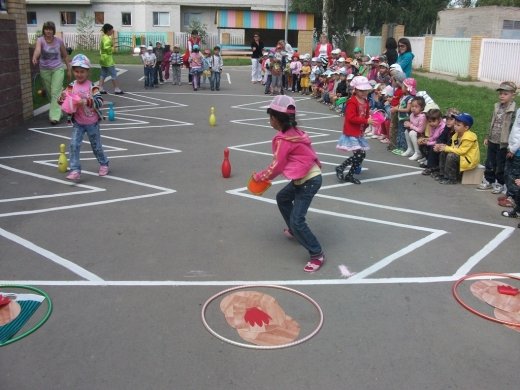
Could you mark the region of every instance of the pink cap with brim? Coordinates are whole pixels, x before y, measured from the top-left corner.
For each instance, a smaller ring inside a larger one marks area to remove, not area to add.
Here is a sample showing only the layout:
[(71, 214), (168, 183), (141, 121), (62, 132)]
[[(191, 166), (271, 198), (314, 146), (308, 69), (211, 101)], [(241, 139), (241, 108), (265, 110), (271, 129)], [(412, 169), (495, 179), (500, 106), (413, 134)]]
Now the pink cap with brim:
[(373, 89), (373, 87), (369, 82), (367, 78), (363, 76), (357, 76), (352, 79), (350, 86), (358, 90), (363, 91), (368, 91)]
[(407, 89), (411, 96), (412, 95), (416, 95), (417, 92), (416, 87), (416, 80), (413, 78), (406, 78), (403, 82)]
[(270, 104), (269, 108), (275, 111), (288, 114), (296, 114), (296, 107), (294, 99), (286, 95), (277, 95)]

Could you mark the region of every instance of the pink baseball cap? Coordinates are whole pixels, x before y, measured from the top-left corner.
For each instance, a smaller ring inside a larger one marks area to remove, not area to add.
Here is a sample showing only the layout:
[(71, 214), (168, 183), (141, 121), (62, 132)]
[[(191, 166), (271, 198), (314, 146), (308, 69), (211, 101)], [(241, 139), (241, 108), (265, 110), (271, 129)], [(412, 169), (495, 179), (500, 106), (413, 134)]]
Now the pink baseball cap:
[(363, 76), (355, 76), (352, 80), (350, 84), (350, 86), (358, 90), (363, 91), (368, 91), (373, 89), (373, 87), (369, 82), (367, 78)]
[(286, 95), (277, 95), (269, 105), (269, 109), (279, 112), (289, 114), (296, 114), (296, 107), (294, 99)]

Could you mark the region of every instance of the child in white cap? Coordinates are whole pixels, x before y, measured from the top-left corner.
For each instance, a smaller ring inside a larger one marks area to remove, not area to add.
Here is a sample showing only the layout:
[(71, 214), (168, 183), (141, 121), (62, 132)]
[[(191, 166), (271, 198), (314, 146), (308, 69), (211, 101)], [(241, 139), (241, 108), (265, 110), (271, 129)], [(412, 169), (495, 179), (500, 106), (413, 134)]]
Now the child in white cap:
[(83, 54), (78, 54), (72, 59), (71, 66), (75, 79), (60, 96), (59, 101), (60, 104), (66, 104), (65, 101), (68, 96), (76, 96), (74, 107), (67, 107), (67, 111), (71, 116), (71, 120), (73, 128), (69, 150), (69, 163), (70, 171), (66, 177), (69, 180), (77, 182), (81, 178), (80, 149), (85, 133), (87, 134), (94, 154), (100, 166), (98, 172), (99, 176), (104, 176), (108, 174), (109, 170), (109, 161), (103, 150), (101, 140), (99, 122), (103, 117), (100, 110), (103, 104), (103, 99), (101, 95), (99, 87), (95, 86), (89, 79), (90, 68), (91, 66), (89, 59)]
[[(336, 175), (339, 181), (347, 181), (356, 184), (361, 184), (360, 180), (354, 177), (354, 173), (358, 172), (369, 148), (368, 143), (364, 137), (364, 129), (373, 122), (370, 116), (370, 108), (367, 97), (369, 92), (372, 90), (372, 86), (364, 76), (357, 76), (352, 79), (350, 86), (354, 89), (353, 95), (348, 101), (346, 106), (343, 133), (340, 137), (336, 149), (348, 152), (353, 152), (353, 155), (345, 160), (342, 164), (336, 167)], [(349, 165), (350, 168), (345, 176), (344, 172)]]

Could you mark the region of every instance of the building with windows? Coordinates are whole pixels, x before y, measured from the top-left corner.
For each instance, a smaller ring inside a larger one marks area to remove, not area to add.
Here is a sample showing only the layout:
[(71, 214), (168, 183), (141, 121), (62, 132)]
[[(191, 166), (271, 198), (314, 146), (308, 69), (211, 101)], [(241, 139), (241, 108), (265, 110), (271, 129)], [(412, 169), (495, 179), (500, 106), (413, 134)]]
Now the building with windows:
[(485, 7), (465, 8), (457, 8), (449, 9), (438, 12), (438, 18), (436, 28), (436, 35), (439, 36), (463, 38), (468, 38), (472, 36), (482, 36), (488, 38), (511, 39), (520, 39), (520, 8), (516, 7), (486, 6)]
[(196, 20), (207, 26), (207, 32), (218, 32), (217, 17), (217, 11), (223, 9), (237, 9), (257, 11), (285, 12), (285, 6), (286, 0), (264, 0), (260, 2), (249, 0), (228, 0), (220, 2), (202, 0), (171, 0), (157, 1), (151, 0), (146, 2), (135, 0), (26, 0), (28, 33), (33, 33), (39, 30), (45, 21), (53, 21), (56, 25), (58, 30), (64, 32), (75, 32), (77, 23), (84, 15), (94, 16), (95, 24), (100, 27), (105, 23), (111, 23), (117, 31), (138, 32), (144, 31), (151, 32), (180, 32), (187, 31), (192, 21)]

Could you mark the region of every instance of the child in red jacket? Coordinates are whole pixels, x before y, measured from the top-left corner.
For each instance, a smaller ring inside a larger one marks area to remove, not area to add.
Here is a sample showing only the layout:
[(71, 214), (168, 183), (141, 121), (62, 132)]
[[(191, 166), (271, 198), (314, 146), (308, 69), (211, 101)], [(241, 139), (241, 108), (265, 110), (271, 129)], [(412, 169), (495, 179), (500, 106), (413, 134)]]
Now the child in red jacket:
[[(351, 150), (354, 154), (345, 160), (342, 164), (336, 167), (336, 175), (339, 181), (347, 181), (356, 184), (362, 183), (356, 178), (353, 175), (360, 167), (366, 155), (365, 151), (370, 149), (368, 143), (364, 137), (364, 131), (367, 126), (372, 124), (372, 120), (370, 116), (370, 109), (367, 97), (372, 88), (366, 77), (362, 76), (357, 76), (352, 79), (351, 86), (354, 90), (353, 95), (348, 101), (346, 106), (343, 133), (340, 138), (336, 147), (339, 150), (350, 152)], [(348, 165), (350, 168), (348, 172), (345, 176), (344, 172)]]

